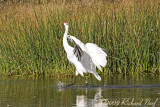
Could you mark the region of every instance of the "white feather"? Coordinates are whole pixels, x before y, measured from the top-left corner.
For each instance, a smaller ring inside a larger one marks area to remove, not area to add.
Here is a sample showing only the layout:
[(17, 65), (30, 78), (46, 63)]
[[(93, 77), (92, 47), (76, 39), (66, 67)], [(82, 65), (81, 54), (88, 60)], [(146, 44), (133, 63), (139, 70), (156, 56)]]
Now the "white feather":
[(92, 59), (94, 63), (100, 71), (102, 71), (101, 66), (104, 67), (106, 66), (107, 62), (106, 58), (107, 54), (100, 48), (95, 44), (91, 43), (87, 43), (85, 46), (87, 47), (88, 52)]
[[(92, 43), (88, 43), (85, 45), (79, 40), (75, 37), (70, 35), (67, 35), (68, 31), (68, 24), (64, 24), (66, 29), (65, 32), (63, 39), (63, 43), (65, 50), (67, 53), (67, 57), (70, 62), (76, 67), (76, 77), (79, 73), (82, 76), (84, 76), (83, 73), (90, 73), (94, 74), (94, 75), (100, 82), (101, 78), (99, 75), (98, 75), (96, 71), (96, 67), (101, 71), (102, 71), (101, 66), (104, 67), (105, 67), (106, 63), (107, 63), (106, 58), (107, 54), (100, 48), (97, 45)], [(67, 42), (67, 37), (68, 37), (75, 42), (75, 44), (79, 46), (83, 52), (83, 54), (80, 59), (81, 60), (78, 60), (76, 54), (75, 56), (73, 49), (74, 51), (74, 48), (70, 46), (69, 45)]]

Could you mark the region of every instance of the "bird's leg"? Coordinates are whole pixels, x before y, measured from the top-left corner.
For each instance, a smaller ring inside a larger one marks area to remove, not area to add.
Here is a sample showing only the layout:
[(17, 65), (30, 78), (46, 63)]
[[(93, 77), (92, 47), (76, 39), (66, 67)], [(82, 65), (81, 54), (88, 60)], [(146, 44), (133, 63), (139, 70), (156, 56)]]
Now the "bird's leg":
[(86, 79), (85, 78), (84, 76), (83, 78), (85, 82), (85, 86), (89, 86), (89, 85)]
[(75, 76), (73, 83), (72, 83), (66, 86), (70, 86), (75, 85), (76, 81), (76, 77), (78, 76)]

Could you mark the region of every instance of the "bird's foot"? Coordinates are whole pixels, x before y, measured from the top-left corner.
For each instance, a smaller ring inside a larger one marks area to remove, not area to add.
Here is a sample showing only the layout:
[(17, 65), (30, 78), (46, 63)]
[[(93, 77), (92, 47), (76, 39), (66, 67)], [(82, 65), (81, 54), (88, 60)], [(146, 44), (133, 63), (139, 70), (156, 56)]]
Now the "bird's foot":
[(85, 86), (88, 87), (89, 85), (86, 79), (85, 78), (84, 76), (83, 80), (84, 78)]
[(86, 88), (87, 87), (89, 86), (89, 85), (87, 81), (85, 83)]
[(84, 85), (87, 87), (90, 85), (87, 83)]

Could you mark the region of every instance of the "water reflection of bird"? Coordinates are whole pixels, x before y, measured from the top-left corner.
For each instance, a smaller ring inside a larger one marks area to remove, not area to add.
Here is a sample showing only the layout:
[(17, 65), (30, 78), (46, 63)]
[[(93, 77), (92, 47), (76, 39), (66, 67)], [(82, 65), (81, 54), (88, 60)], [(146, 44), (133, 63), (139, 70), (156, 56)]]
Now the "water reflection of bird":
[(104, 99), (102, 95), (101, 96), (102, 92), (102, 90), (103, 89), (99, 88), (95, 91), (97, 91), (95, 94), (94, 99), (90, 99), (86, 97), (88, 96), (82, 95), (77, 95), (76, 98), (76, 102), (75, 107), (108, 107), (108, 99)]
[[(84, 44), (79, 40), (73, 36), (69, 35), (68, 34), (68, 29), (69, 27), (67, 22), (64, 23), (65, 29), (65, 31), (63, 39), (63, 45), (65, 50), (67, 54), (67, 57), (71, 64), (73, 64), (76, 68), (76, 74), (74, 82), (71, 84), (69, 85), (74, 85), (76, 82), (76, 76), (79, 74), (84, 77), (84, 75), (83, 73), (90, 73), (94, 74), (94, 75), (100, 82), (101, 78), (97, 73), (96, 71), (96, 67), (101, 71), (102, 71), (101, 66), (104, 68), (107, 62), (106, 58), (107, 54), (100, 48), (95, 44), (91, 43)], [(72, 42), (74, 46), (75, 47), (70, 46), (67, 41), (68, 38)], [(86, 82), (85, 78), (84, 78), (86, 85), (88, 85), (87, 80)]]

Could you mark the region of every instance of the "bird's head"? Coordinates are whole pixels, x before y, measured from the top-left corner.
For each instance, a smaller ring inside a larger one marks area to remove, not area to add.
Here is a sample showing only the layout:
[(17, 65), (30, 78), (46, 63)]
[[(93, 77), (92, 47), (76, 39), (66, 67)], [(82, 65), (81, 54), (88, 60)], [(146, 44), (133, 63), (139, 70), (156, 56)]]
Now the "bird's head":
[(68, 26), (68, 22), (64, 22), (64, 25), (65, 27)]
[(69, 29), (68, 24), (69, 23), (65, 22), (64, 21), (65, 31), (64, 35), (67, 35), (68, 31), (68, 27)]

